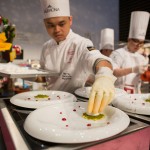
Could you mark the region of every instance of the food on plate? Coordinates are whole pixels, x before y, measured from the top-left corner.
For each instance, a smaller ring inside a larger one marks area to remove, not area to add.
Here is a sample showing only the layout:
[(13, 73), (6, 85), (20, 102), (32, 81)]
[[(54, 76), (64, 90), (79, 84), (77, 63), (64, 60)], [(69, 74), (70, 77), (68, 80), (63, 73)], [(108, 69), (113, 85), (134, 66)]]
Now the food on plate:
[(36, 99), (39, 100), (50, 100), (50, 97), (47, 95), (43, 94), (39, 94), (33, 97)]
[(42, 94), (39, 94), (33, 97), (38, 98), (48, 98), (50, 96)]
[(99, 120), (105, 117), (105, 115), (104, 114), (100, 114), (95, 116), (89, 115), (87, 113), (83, 113), (82, 117), (88, 120), (93, 120), (94, 121)]
[(150, 102), (150, 96), (149, 98), (145, 99), (146, 102)]

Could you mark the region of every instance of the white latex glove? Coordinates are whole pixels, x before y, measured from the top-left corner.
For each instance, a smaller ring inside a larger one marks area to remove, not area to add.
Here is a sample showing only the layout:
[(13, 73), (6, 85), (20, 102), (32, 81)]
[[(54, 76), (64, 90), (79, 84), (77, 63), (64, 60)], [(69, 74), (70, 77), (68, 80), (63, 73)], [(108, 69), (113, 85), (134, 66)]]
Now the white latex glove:
[(113, 75), (113, 71), (107, 67), (102, 67), (97, 73), (95, 77), (96, 79), (92, 87), (92, 88), (89, 99), (87, 113), (89, 115), (97, 115), (104, 110), (107, 105), (113, 100), (115, 94), (115, 90), (114, 83), (116, 79), (117, 78)]
[(148, 65), (143, 65), (139, 66), (136, 66), (132, 68), (132, 72), (135, 73), (142, 74), (148, 69)]

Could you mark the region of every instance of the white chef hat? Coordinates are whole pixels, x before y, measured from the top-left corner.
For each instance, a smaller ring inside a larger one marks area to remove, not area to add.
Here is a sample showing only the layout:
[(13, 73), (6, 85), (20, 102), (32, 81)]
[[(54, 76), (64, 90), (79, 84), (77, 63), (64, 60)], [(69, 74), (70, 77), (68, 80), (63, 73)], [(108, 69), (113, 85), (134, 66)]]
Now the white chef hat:
[(66, 16), (70, 16), (70, 11), (69, 0), (40, 0), (41, 2), (42, 9), (43, 13), (44, 19), (49, 18), (55, 17)]
[(106, 29), (101, 30), (101, 34), (100, 38), (101, 36), (100, 41), (100, 50), (103, 49), (107, 49), (114, 50), (114, 30), (109, 28), (104, 28)]
[(147, 29), (150, 16), (150, 14), (148, 12), (142, 11), (135, 11), (131, 13), (130, 28), (129, 34), (129, 38), (139, 39), (141, 40), (145, 40), (146, 33)]

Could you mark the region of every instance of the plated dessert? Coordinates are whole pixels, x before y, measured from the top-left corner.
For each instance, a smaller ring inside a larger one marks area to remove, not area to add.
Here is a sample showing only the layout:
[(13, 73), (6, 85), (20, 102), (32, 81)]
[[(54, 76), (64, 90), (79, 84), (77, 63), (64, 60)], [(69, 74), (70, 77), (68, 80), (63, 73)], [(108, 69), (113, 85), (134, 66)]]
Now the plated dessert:
[(137, 114), (150, 115), (150, 94), (130, 94), (122, 96), (121, 96), (114, 99), (112, 102), (113, 105), (118, 108), (125, 111)]
[(75, 96), (72, 94), (67, 92), (59, 91), (53, 91), (49, 90), (51, 91), (31, 91), (17, 94), (10, 99), (10, 102), (15, 105), (18, 106), (26, 108), (32, 108), (34, 109), (49, 105), (55, 103), (60, 103), (76, 101), (77, 100)]
[[(103, 139), (110, 137), (119, 133), (127, 128), (130, 122), (130, 120), (126, 113), (118, 109), (111, 106), (107, 106), (105, 110), (101, 113), (103, 114), (97, 116), (97, 117), (98, 118), (93, 120), (93, 117), (85, 115), (85, 114), (87, 107), (87, 102), (72, 102), (68, 103), (62, 103), (50, 105), (46, 107), (44, 107), (37, 109), (29, 114), (25, 121), (24, 126), (25, 131), (30, 135), (35, 138), (45, 141), (57, 143), (66, 143), (70, 144), (75, 143), (81, 143), (95, 141)], [(34, 123), (37, 126), (33, 126)]]

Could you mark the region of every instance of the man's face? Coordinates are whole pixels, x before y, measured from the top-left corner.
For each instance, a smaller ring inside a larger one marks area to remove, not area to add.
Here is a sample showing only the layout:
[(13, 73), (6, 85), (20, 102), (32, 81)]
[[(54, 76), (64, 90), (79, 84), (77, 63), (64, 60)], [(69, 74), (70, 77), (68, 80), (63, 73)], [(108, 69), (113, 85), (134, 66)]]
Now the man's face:
[(102, 49), (101, 52), (102, 54), (108, 57), (110, 57), (111, 54), (113, 50), (107, 49)]
[(54, 17), (52, 18), (44, 19), (44, 21), (48, 34), (57, 42), (59, 42), (65, 40), (70, 30), (70, 28), (72, 24), (72, 17)]
[(144, 42), (143, 40), (133, 39), (128, 39), (128, 43), (127, 46), (129, 50), (129, 51), (133, 53), (138, 51), (142, 46), (143, 48)]

